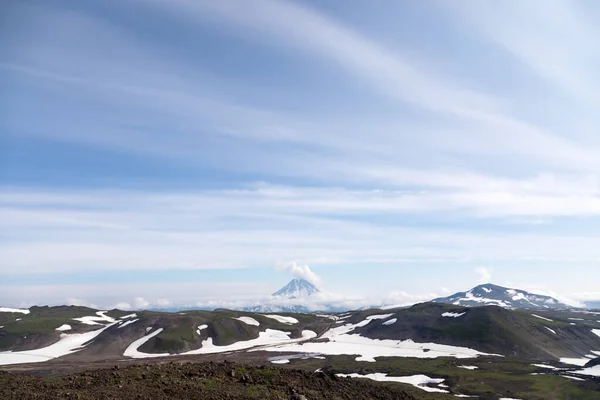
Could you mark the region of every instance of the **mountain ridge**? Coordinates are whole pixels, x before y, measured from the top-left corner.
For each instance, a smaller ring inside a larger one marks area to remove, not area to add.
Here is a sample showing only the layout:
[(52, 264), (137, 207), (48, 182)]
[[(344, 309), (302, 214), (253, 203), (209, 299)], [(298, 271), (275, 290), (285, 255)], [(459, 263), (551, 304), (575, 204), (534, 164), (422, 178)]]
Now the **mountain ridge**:
[(458, 292), (446, 297), (441, 297), (431, 300), (433, 303), (441, 303), (471, 307), (494, 305), (510, 309), (523, 309), (546, 310), (571, 309), (572, 307), (554, 298), (549, 296), (531, 293), (520, 289), (509, 288), (489, 283), (481, 284), (465, 292)]

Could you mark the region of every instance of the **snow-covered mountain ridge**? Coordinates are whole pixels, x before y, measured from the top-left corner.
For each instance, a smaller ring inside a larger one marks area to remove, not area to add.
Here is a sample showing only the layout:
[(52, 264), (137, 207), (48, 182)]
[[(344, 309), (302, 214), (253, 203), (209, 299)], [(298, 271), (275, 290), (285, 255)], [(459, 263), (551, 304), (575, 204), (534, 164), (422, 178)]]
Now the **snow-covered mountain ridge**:
[(540, 310), (559, 309), (567, 309), (572, 307), (549, 296), (533, 294), (523, 290), (508, 288), (488, 283), (477, 286), (470, 290), (465, 292), (459, 292), (447, 297), (435, 298), (432, 302), (444, 303), (469, 307), (493, 305), (511, 309), (536, 309)]

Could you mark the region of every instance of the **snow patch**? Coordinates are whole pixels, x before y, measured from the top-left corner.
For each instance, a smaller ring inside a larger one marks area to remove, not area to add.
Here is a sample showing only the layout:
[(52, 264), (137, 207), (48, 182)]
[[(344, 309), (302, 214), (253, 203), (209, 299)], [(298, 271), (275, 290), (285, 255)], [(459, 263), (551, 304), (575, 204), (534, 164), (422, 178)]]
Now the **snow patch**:
[(554, 320), (540, 316), (535, 314), (530, 314), (533, 316), (537, 318), (551, 322), (554, 322)]
[(133, 319), (128, 321), (127, 321), (121, 325), (120, 325), (118, 329), (122, 329), (122, 328), (139, 320), (140, 319)]
[(208, 328), (208, 325), (207, 324), (203, 324), (203, 325), (198, 326), (196, 333), (199, 335), (201, 335), (201, 331)]
[(492, 291), (493, 290), (486, 287), (482, 287), (482, 291), (483, 290), (487, 293), (491, 293)]
[(592, 329), (591, 332), (600, 337), (600, 329)]
[(26, 309), (22, 309), (10, 308), (0, 307), (0, 312), (4, 312), (28, 314), (30, 313), (30, 310)]
[(585, 379), (580, 378), (567, 375), (559, 375), (561, 376), (565, 378), (566, 378), (578, 381), (585, 381)]
[(393, 324), (398, 321), (397, 320), (396, 318), (393, 318), (389, 320), (382, 323), (382, 325), (388, 326)]
[(564, 364), (568, 364), (572, 365), (583, 366), (588, 362), (591, 360), (588, 358), (560, 358), (560, 362)]
[(255, 319), (250, 317), (243, 316), (241, 317), (233, 317), (233, 319), (235, 319), (245, 323), (249, 325), (258, 326), (261, 324), (256, 320)]
[(285, 316), (275, 315), (271, 315), (263, 314), (264, 317), (270, 318), (275, 320), (281, 323), (291, 325), (291, 324), (295, 324), (299, 322), (296, 318)]
[(163, 328), (159, 328), (153, 332), (138, 339), (133, 342), (128, 346), (123, 355), (127, 357), (136, 358), (149, 358), (154, 357), (169, 356), (169, 353), (155, 354), (139, 352), (138, 349), (140, 347), (144, 344), (149, 340), (163, 331)]
[(136, 318), (138, 314), (134, 313), (132, 314), (131, 314), (124, 316), (120, 318), (122, 320), (132, 318)]
[(600, 377), (600, 365), (599, 365), (592, 367), (581, 370), (576, 371), (574, 372), (580, 375), (586, 375)]
[(556, 332), (552, 329), (548, 327), (543, 327), (545, 328), (549, 331), (556, 335)]
[(462, 316), (466, 314), (466, 312), (460, 313), (446, 312), (442, 314), (442, 317), (446, 317), (457, 318)]
[(460, 304), (461, 301), (470, 301), (489, 304), (494, 304), (503, 307), (507, 308), (511, 308), (513, 307), (509, 304), (501, 300), (499, 300), (484, 298), (474, 296), (471, 292), (467, 292), (465, 298), (460, 299), (456, 302), (453, 304)]
[(557, 370), (560, 369), (549, 365), (543, 364), (531, 364), (534, 366), (541, 368), (549, 369), (553, 370)]
[(374, 315), (368, 316), (367, 315), (366, 320), (370, 321), (373, 320), (386, 319), (394, 315), (395, 314), (381, 314), (377, 315)]
[(462, 366), (458, 366), (458, 368), (461, 368), (469, 370), (474, 370), (479, 368), (476, 366), (460, 365)]
[(425, 375), (417, 375), (401, 377), (393, 377), (383, 373), (375, 373), (363, 375), (355, 373), (351, 374), (335, 374), (340, 377), (361, 378), (364, 378), (382, 382), (396, 382), (409, 384), (428, 392), (449, 393), (448, 391), (442, 389), (431, 387), (425, 385), (432, 384), (441, 384), (445, 379), (439, 379), (431, 378)]
[(276, 364), (286, 364), (290, 362), (290, 360), (288, 359), (281, 359), (279, 360), (274, 360), (270, 361), (271, 363)]
[(101, 322), (114, 323), (115, 319), (109, 316), (105, 315), (108, 311), (99, 311), (95, 313), (98, 316), (86, 316), (78, 318), (73, 318), (73, 320), (78, 321), (84, 324), (89, 325), (102, 325)]
[(72, 329), (72, 327), (71, 326), (67, 324), (64, 324), (54, 330), (59, 331), (67, 331)]

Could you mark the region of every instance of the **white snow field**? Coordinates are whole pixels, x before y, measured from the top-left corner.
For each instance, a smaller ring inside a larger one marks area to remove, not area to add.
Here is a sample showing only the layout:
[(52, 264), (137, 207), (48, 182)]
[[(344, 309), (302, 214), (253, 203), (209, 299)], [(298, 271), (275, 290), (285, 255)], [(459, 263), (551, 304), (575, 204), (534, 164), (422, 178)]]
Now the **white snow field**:
[(357, 355), (356, 361), (375, 362), (375, 357), (405, 357), (428, 358), (446, 357), (463, 358), (473, 358), (483, 355), (499, 356), (498, 355), (482, 353), (469, 348), (429, 343), (417, 343), (409, 339), (404, 341), (384, 339), (385, 340), (372, 339), (355, 334), (348, 334), (356, 328), (366, 326), (375, 318), (372, 316), (356, 324), (348, 324), (330, 329), (321, 336), (322, 339), (329, 339), (329, 342), (310, 342), (287, 344), (275, 347), (266, 347), (261, 350), (268, 351), (311, 353), (319, 353), (325, 355)]
[(102, 325), (102, 322), (111, 323), (115, 322), (115, 319), (109, 316), (105, 315), (107, 311), (98, 311), (95, 316), (86, 316), (78, 318), (73, 318), (73, 320), (78, 321), (84, 324), (89, 325)]
[(0, 365), (41, 362), (73, 353), (81, 350), (102, 332), (115, 324), (113, 323), (105, 326), (101, 329), (89, 332), (77, 334), (61, 334), (59, 341), (46, 347), (34, 350), (15, 352), (0, 352)]
[(598, 336), (600, 336), (600, 329), (594, 329), (590, 330), (593, 331), (591, 332)]
[(30, 310), (26, 309), (22, 309), (10, 308), (0, 307), (0, 312), (4, 312), (28, 314), (30, 313)]
[(586, 375), (600, 377), (600, 365), (598, 365), (591, 367), (582, 369), (582, 370), (575, 371), (576, 374), (582, 375)]
[(266, 314), (262, 314), (262, 316), (273, 319), (281, 323), (290, 325), (295, 324), (299, 322), (296, 318), (271, 314), (271, 315)]
[(397, 320), (396, 318), (392, 318), (392, 319), (386, 321), (381, 324), (387, 326), (388, 326), (393, 324), (398, 321)]
[(583, 366), (588, 362), (591, 360), (588, 358), (560, 358), (560, 362), (564, 364)]
[(127, 315), (126, 315), (120, 318), (122, 320), (132, 318), (136, 318), (137, 316), (137, 314), (135, 313)]
[(466, 314), (466, 313), (467, 312), (459, 313), (446, 312), (442, 314), (442, 317), (446, 317), (457, 318), (462, 316)]
[(355, 373), (350, 374), (335, 374), (340, 377), (361, 378), (364, 378), (382, 382), (397, 382), (409, 384), (428, 392), (449, 393), (449, 392), (443, 389), (426, 386), (428, 384), (441, 384), (445, 379), (437, 379), (431, 378), (425, 375), (418, 375), (399, 377), (393, 377), (383, 373), (375, 373), (363, 375)]
[(258, 326), (261, 324), (256, 320), (254, 318), (242, 316), (243, 317), (233, 317), (233, 319), (235, 319), (245, 323), (249, 325)]

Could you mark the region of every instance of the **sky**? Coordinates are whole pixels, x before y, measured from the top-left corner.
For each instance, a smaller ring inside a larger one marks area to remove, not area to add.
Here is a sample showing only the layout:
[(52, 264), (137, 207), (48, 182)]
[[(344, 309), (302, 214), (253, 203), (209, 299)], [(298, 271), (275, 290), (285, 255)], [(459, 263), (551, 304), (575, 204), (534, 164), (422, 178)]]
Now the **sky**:
[(328, 293), (357, 302), (410, 303), (465, 290), (485, 281), (553, 295), (575, 304), (600, 298), (600, 48), (600, 2), (555, 0), (450, 2), (441, 0), (411, 1), (174, 0), (84, 1), (3, 0), (0, 16), (0, 305), (75, 304), (128, 308), (245, 302), (275, 292), (294, 276), (307, 277)]

